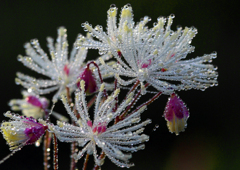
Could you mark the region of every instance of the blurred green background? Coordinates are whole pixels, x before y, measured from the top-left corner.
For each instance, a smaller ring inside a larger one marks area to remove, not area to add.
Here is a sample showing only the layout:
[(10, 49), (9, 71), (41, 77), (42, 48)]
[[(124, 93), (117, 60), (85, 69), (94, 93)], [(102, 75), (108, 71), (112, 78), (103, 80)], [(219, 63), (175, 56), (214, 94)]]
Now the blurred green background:
[[(236, 170), (240, 169), (240, 139), (239, 134), (240, 130), (239, 99), (239, 88), (240, 84), (239, 67), (240, 62), (239, 49), (240, 45), (239, 12), (239, 8), (236, 1), (226, 0), (184, 0), (180, 1), (172, 0), (133, 0), (77, 1), (6, 1), (0, 0), (0, 7), (0, 82), (1, 114), (9, 110), (8, 103), (9, 99), (17, 98), (21, 98), (21, 93), (22, 87), (15, 85), (14, 80), (16, 72), (19, 71), (32, 75), (37, 75), (17, 61), (17, 54), (25, 54), (23, 46), (24, 43), (34, 38), (38, 38), (43, 49), (47, 52), (46, 41), (46, 37), (49, 36), (56, 38), (57, 33), (56, 31), (59, 26), (65, 26), (68, 31), (68, 40), (71, 47), (78, 33), (85, 34), (80, 24), (87, 21), (94, 26), (98, 24), (105, 28), (107, 15), (105, 15), (111, 4), (116, 4), (119, 10), (126, 4), (130, 3), (133, 7), (135, 23), (145, 16), (149, 16), (153, 19), (148, 25), (150, 28), (159, 16), (168, 16), (172, 13), (176, 15), (172, 26), (172, 30), (176, 30), (177, 25), (186, 26), (195, 26), (198, 30), (198, 34), (193, 40), (192, 45), (196, 47), (195, 52), (187, 56), (190, 58), (217, 51), (218, 57), (212, 63), (218, 66), (219, 76), (219, 86), (210, 88), (203, 92), (194, 90), (179, 92), (178, 94), (190, 109), (190, 116), (187, 129), (178, 136), (169, 133), (164, 119), (162, 115), (168, 96), (162, 96), (153, 104), (149, 108), (143, 116), (143, 120), (148, 117), (151, 118), (153, 123), (147, 127), (146, 132), (150, 136), (150, 140), (146, 145), (145, 150), (134, 153), (131, 161), (135, 163), (135, 167), (130, 169), (135, 170), (155, 169), (168, 170), (179, 170), (183, 169), (188, 170)], [(27, 146), (17, 153), (10, 159), (0, 166), (0, 170), (14, 170), (18, 169), (27, 170), (37, 170), (43, 169), (42, 162), (42, 148), (36, 148), (33, 146)], [(59, 170), (68, 169), (69, 165), (69, 145), (65, 144), (60, 144), (59, 157)], [(1, 147), (0, 156), (0, 160), (10, 152), (4, 139), (0, 135), (0, 143)], [(102, 169), (106, 170), (115, 169), (120, 169), (107, 159)], [(90, 58), (96, 57), (97, 52), (89, 51)], [(160, 127), (155, 131), (153, 130), (156, 124)], [(6, 120), (3, 115), (0, 115), (0, 120)], [(80, 170), (82, 165), (82, 160), (78, 164)], [(65, 112), (65, 110), (60, 109), (59, 112)], [(93, 168), (89, 165), (89, 169)]]

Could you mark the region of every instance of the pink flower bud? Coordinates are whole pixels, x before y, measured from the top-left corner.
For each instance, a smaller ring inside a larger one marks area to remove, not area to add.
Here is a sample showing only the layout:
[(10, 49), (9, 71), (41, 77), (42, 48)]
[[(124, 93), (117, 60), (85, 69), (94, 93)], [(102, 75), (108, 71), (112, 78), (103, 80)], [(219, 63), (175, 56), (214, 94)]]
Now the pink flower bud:
[(180, 133), (178, 132), (184, 131), (185, 127), (186, 127), (187, 123), (186, 123), (189, 116), (189, 112), (186, 106), (182, 100), (175, 94), (173, 93), (168, 100), (168, 101), (165, 108), (164, 113), (165, 120), (167, 121), (167, 125), (170, 132), (173, 133), (173, 132), (177, 135)]
[(30, 118), (21, 116), (14, 115), (10, 113), (7, 113), (4, 115), (13, 119), (8, 122), (3, 122), (1, 125), (1, 131), (5, 139), (10, 147), (10, 150), (12, 150), (16, 149), (25, 145), (29, 145), (35, 143), (45, 132), (48, 127), (41, 124), (36, 121), (37, 120), (31, 117)]
[[(97, 91), (98, 87), (97, 86), (96, 80), (92, 71), (93, 70), (90, 70), (87, 66), (87, 69), (86, 67), (80, 76), (80, 79), (85, 81), (85, 92), (88, 96), (89, 95)], [(80, 85), (79, 81), (77, 84), (78, 88)]]

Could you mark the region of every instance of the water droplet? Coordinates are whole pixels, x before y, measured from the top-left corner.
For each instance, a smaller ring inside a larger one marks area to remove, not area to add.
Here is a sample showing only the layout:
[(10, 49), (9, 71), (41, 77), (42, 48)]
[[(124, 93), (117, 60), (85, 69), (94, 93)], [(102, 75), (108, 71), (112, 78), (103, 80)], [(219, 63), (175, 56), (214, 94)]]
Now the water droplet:
[(116, 8), (116, 5), (115, 4), (111, 4), (110, 7), (111, 8)]

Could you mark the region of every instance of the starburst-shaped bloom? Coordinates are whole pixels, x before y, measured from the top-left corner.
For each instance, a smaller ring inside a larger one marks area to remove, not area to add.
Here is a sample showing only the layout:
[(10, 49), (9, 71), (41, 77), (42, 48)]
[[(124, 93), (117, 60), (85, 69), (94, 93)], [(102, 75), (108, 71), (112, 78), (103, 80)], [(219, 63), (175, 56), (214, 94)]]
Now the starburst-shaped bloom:
[(30, 118), (13, 114), (9, 112), (8, 112), (4, 114), (5, 116), (11, 118), (11, 120), (7, 122), (3, 122), (1, 125), (1, 131), (7, 143), (10, 147), (10, 150), (13, 150), (18, 149), (26, 145), (34, 144), (40, 137), (44, 134), (47, 127), (37, 122), (37, 120), (31, 117)]
[[(65, 93), (66, 87), (70, 87), (70, 91), (72, 91), (76, 88), (76, 84), (78, 79), (83, 71), (85, 66), (84, 61), (86, 58), (87, 52), (86, 48), (82, 47), (78, 48), (73, 47), (69, 59), (68, 56), (68, 44), (66, 30), (63, 26), (58, 29), (58, 37), (55, 44), (53, 38), (47, 38), (49, 51), (50, 50), (51, 60), (47, 55), (42, 49), (39, 44), (38, 40), (35, 39), (28, 43), (25, 44), (26, 52), (26, 57), (19, 55), (18, 58), (24, 65), (37, 72), (41, 74), (50, 78), (50, 80), (46, 80), (38, 79), (19, 73), (17, 75), (16, 82), (24, 86), (24, 87), (32, 90), (38, 94), (45, 94), (57, 90), (56, 94), (53, 97), (53, 101), (57, 101), (60, 94)], [(100, 82), (97, 72), (97, 70), (92, 68), (97, 81)], [(109, 55), (105, 55), (105, 59), (109, 58)], [(102, 74), (105, 74), (104, 70), (100, 70)]]
[(135, 25), (131, 6), (126, 5), (122, 8), (121, 12), (118, 27), (116, 22), (117, 8), (112, 6), (108, 12), (107, 29), (107, 33), (104, 32), (101, 26), (96, 26), (94, 30), (91, 25), (87, 23), (82, 24), (87, 32), (88, 31), (100, 41), (98, 41), (80, 36), (77, 44), (90, 48), (97, 48), (101, 52), (105, 52), (110, 51), (119, 62), (113, 67), (105, 65), (107, 69), (116, 74), (120, 84), (125, 85), (131, 84), (139, 80), (143, 89), (144, 85), (144, 82), (150, 83), (154, 88), (166, 94), (169, 94), (176, 90), (187, 90), (192, 88), (204, 90), (211, 86), (217, 85), (217, 79), (218, 73), (212, 64), (206, 64), (206, 62), (211, 63), (212, 59), (216, 58), (216, 52), (192, 59), (186, 60), (187, 55), (195, 50), (190, 44), (193, 38), (197, 34), (197, 30), (194, 27), (182, 29), (181, 27), (176, 30), (178, 31), (172, 31), (170, 27), (174, 16), (172, 15), (168, 17), (167, 24), (165, 24), (166, 18), (162, 17), (158, 18), (158, 22), (154, 24), (153, 28), (149, 29), (146, 25), (150, 18), (146, 17)]
[(147, 120), (141, 123), (140, 123), (140, 114), (145, 110), (146, 106), (142, 107), (141, 109), (130, 115), (123, 120), (113, 125), (113, 120), (123, 112), (126, 107), (132, 100), (133, 92), (126, 98), (115, 112), (112, 112), (116, 102), (115, 98), (118, 94), (120, 90), (118, 89), (101, 104), (104, 86), (103, 83), (101, 87), (95, 103), (94, 117), (92, 122), (86, 105), (84, 89), (85, 84), (84, 81), (81, 81), (81, 91), (76, 93), (76, 107), (79, 113), (81, 118), (77, 120), (77, 118), (71, 110), (67, 103), (65, 97), (63, 97), (63, 102), (69, 114), (75, 122), (77, 126), (71, 125), (66, 123), (58, 122), (58, 126), (49, 125), (50, 129), (54, 132), (59, 140), (63, 142), (78, 142), (79, 146), (84, 147), (76, 156), (75, 154), (75, 159), (80, 159), (84, 154), (86, 152), (94, 155), (94, 159), (97, 165), (101, 165), (102, 163), (99, 159), (98, 161), (96, 145), (97, 146), (102, 149), (102, 150), (110, 160), (116, 164), (121, 167), (129, 167), (134, 165), (128, 162), (131, 157), (131, 154), (127, 154), (123, 152), (134, 152), (141, 149), (144, 149), (144, 144), (141, 144), (149, 139), (148, 135), (142, 134), (144, 128), (151, 120)]

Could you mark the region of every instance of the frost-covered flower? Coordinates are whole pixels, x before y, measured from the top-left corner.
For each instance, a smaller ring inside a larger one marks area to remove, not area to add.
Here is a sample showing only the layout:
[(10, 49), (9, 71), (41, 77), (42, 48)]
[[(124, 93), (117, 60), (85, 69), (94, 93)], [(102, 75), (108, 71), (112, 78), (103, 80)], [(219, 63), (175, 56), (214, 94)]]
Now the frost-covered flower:
[(113, 120), (123, 112), (126, 107), (132, 100), (133, 92), (126, 98), (115, 112), (112, 112), (116, 102), (115, 98), (118, 94), (120, 90), (118, 89), (102, 103), (102, 95), (104, 87), (104, 84), (101, 85), (100, 91), (97, 97), (95, 104), (95, 108), (92, 122), (86, 105), (84, 89), (85, 84), (84, 81), (81, 81), (81, 91), (76, 93), (75, 101), (77, 109), (80, 115), (80, 120), (75, 116), (68, 105), (65, 97), (62, 99), (68, 113), (75, 122), (77, 126), (71, 125), (67, 123), (58, 122), (58, 126), (49, 125), (50, 130), (54, 132), (59, 140), (63, 142), (78, 142), (79, 146), (83, 147), (80, 152), (74, 156), (76, 160), (80, 159), (86, 151), (89, 154), (93, 154), (96, 165), (100, 165), (104, 162), (98, 159), (97, 150), (96, 146), (100, 148), (112, 162), (121, 167), (129, 167), (134, 165), (128, 162), (132, 155), (123, 152), (136, 152), (137, 150), (144, 149), (144, 144), (141, 144), (149, 139), (148, 135), (142, 134), (144, 128), (151, 120), (147, 120), (141, 123), (140, 123), (140, 114), (145, 110), (146, 106), (143, 106), (141, 109), (130, 115), (121, 121), (114, 124)]
[(24, 99), (12, 99), (9, 103), (10, 106), (13, 111), (22, 111), (23, 114), (28, 117), (32, 117), (36, 119), (41, 118), (43, 118), (45, 114), (47, 111), (49, 105), (49, 101), (45, 98), (44, 97), (40, 97), (33, 93), (28, 93), (27, 91), (23, 91), (22, 93)]
[(208, 54), (192, 59), (186, 60), (187, 55), (195, 50), (190, 44), (193, 38), (197, 34), (197, 30), (193, 27), (189, 28), (187, 27), (183, 29), (180, 26), (175, 32), (170, 29), (174, 15), (169, 16), (166, 24), (166, 18), (162, 17), (158, 18), (158, 22), (153, 24), (153, 28), (149, 29), (146, 25), (150, 18), (145, 16), (140, 22), (135, 25), (131, 6), (126, 5), (122, 8), (121, 12), (118, 27), (116, 18), (117, 12), (117, 7), (111, 7), (108, 12), (107, 27), (107, 33), (104, 32), (101, 26), (96, 26), (94, 30), (91, 25), (86, 22), (83, 25), (84, 29), (100, 40), (98, 41), (80, 36), (77, 44), (90, 48), (97, 48), (102, 53), (110, 51), (119, 63), (112, 67), (105, 65), (110, 71), (116, 74), (120, 84), (127, 85), (134, 83), (138, 80), (141, 82), (141, 86), (144, 87), (144, 82), (150, 83), (154, 88), (166, 94), (170, 94), (176, 90), (200, 89), (203, 90), (211, 86), (217, 85), (217, 79), (218, 73), (212, 64), (206, 64), (206, 62), (211, 63), (212, 59), (216, 58), (216, 53)]
[(7, 122), (3, 122), (1, 125), (1, 132), (7, 143), (10, 147), (10, 150), (14, 150), (22, 147), (26, 145), (34, 144), (45, 132), (45, 131), (48, 127), (41, 124), (36, 121), (36, 119), (29, 117), (31, 118), (16, 115), (9, 112), (6, 112), (4, 115), (7, 117), (11, 118), (11, 120)]
[[(50, 111), (48, 108), (49, 106), (49, 101), (45, 98), (35, 94), (32, 92), (30, 93), (26, 91), (22, 91), (23, 99), (12, 99), (9, 103), (10, 106), (13, 111), (21, 111), (23, 114), (24, 115), (28, 117), (32, 117), (36, 119), (43, 118), (47, 118), (44, 116), (48, 116), (48, 115)], [(55, 117), (56, 119), (67, 122), (68, 120), (66, 117), (60, 114), (53, 111), (51, 111), (51, 115)]]
[(186, 106), (182, 100), (175, 94), (173, 92), (169, 98), (166, 106), (164, 112), (164, 116), (167, 122), (167, 125), (171, 133), (175, 133), (177, 135), (180, 133), (178, 132), (184, 131), (184, 130), (187, 125), (187, 123), (186, 123), (189, 116), (189, 112)]
[[(53, 97), (53, 101), (57, 101), (58, 97), (63, 93), (65, 93), (66, 87), (70, 87), (70, 91), (72, 91), (76, 88), (76, 84), (79, 77), (85, 66), (84, 61), (86, 58), (87, 53), (87, 49), (82, 47), (78, 48), (73, 47), (73, 48), (68, 59), (68, 44), (66, 30), (63, 26), (58, 29), (58, 37), (55, 44), (53, 39), (49, 37), (47, 38), (49, 51), (51, 56), (51, 60), (47, 55), (41, 48), (37, 39), (32, 40), (31, 43), (25, 43), (26, 53), (27, 56), (24, 57), (20, 55), (18, 56), (18, 60), (22, 62), (26, 66), (35, 71), (41, 74), (50, 78), (50, 80), (46, 80), (38, 79), (25, 75), (21, 73), (17, 73), (16, 82), (22, 85), (26, 88), (30, 89), (38, 94), (45, 94), (57, 90), (56, 94)], [(96, 79), (100, 81), (97, 72), (95, 68), (94, 74), (96, 74)], [(105, 55), (105, 59), (109, 57), (109, 55)], [(101, 72), (104, 74), (104, 71)]]

